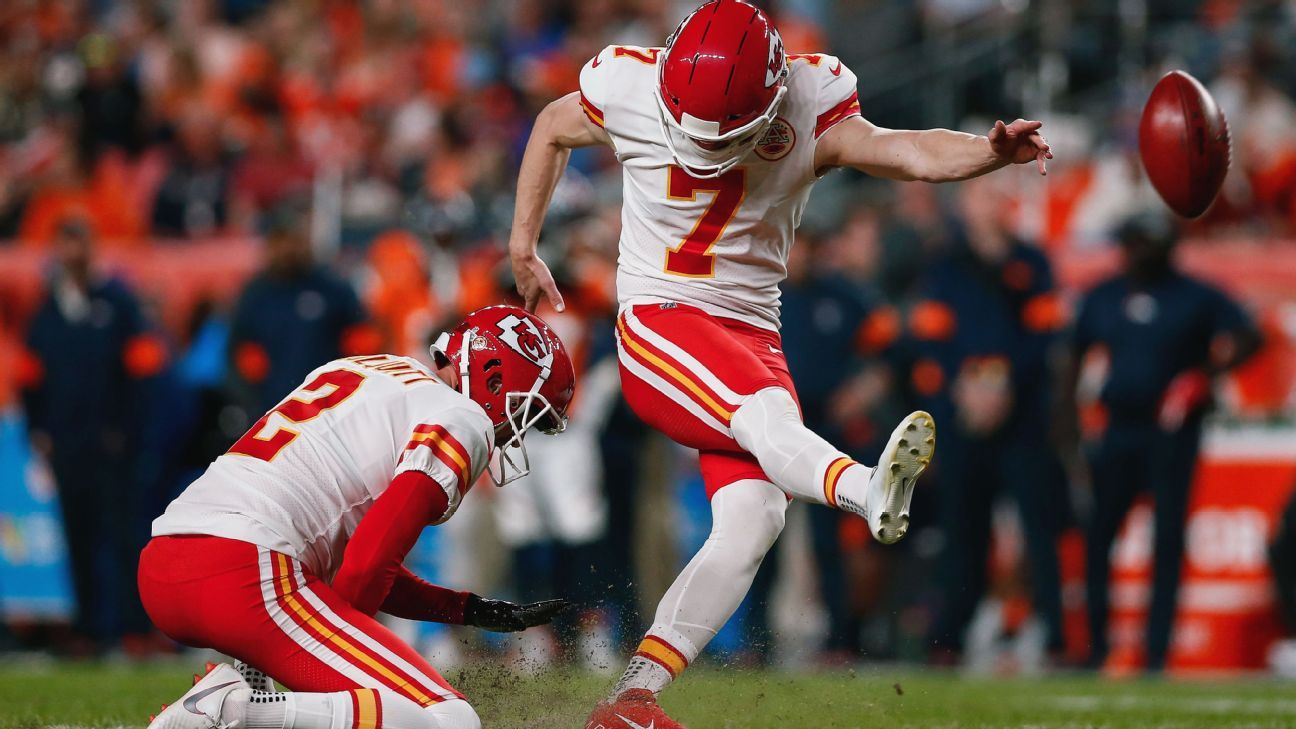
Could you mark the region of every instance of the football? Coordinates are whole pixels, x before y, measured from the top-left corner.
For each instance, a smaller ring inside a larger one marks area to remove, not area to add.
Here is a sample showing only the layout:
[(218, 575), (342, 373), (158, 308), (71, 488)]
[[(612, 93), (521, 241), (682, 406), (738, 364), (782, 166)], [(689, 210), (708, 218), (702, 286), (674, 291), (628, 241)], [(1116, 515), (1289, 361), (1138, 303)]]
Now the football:
[(1209, 208), (1222, 186), (1230, 161), (1229, 131), (1224, 114), (1204, 86), (1190, 74), (1177, 70), (1168, 73), (1157, 82), (1143, 110), (1139, 131), (1139, 145), (1142, 162), (1151, 183), (1169, 207), (1184, 217), (1197, 218)]

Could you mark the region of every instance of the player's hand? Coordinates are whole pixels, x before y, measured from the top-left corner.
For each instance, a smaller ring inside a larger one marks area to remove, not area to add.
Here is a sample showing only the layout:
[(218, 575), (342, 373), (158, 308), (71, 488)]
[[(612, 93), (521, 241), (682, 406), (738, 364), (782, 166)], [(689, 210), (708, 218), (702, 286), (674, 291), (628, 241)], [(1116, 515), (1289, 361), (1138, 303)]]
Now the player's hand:
[(1212, 395), (1212, 383), (1208, 374), (1201, 370), (1188, 370), (1174, 377), (1164, 393), (1158, 409), (1158, 422), (1163, 431), (1169, 432), (1178, 431), (1189, 418), (1209, 406)]
[(1007, 125), (1002, 121), (998, 121), (989, 133), (988, 137), (992, 152), (1013, 164), (1023, 164), (1036, 161), (1040, 175), (1047, 175), (1046, 160), (1054, 158), (1050, 146), (1040, 132), (1043, 122), (1018, 119)]
[(536, 254), (511, 255), (511, 262), (517, 290), (524, 300), (525, 310), (534, 313), (543, 296), (555, 310), (561, 312), (565, 307), (561, 294), (547, 265)]
[(472, 626), (495, 632), (516, 632), (551, 622), (557, 614), (567, 606), (567, 601), (560, 599), (556, 599), (521, 605), (505, 601), (489, 599), (472, 594), (468, 598), (464, 612), (465, 625)]

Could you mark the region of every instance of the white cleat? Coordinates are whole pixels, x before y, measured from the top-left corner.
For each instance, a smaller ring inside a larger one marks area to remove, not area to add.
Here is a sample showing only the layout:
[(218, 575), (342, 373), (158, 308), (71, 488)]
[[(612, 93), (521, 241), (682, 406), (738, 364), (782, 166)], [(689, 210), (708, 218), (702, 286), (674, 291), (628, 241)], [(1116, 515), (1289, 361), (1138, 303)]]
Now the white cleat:
[(867, 520), (871, 531), (876, 540), (884, 544), (892, 544), (905, 537), (909, 524), (909, 512), (914, 486), (919, 476), (930, 463), (935, 447), (935, 423), (931, 415), (923, 411), (916, 411), (905, 417), (893, 432), (870, 478), (863, 515)]
[(163, 707), (159, 714), (151, 718), (147, 729), (233, 729), (238, 722), (222, 720), (223, 705), (231, 692), (249, 688), (239, 672), (227, 663), (212, 666), (204, 677), (198, 677), (192, 688), (173, 704)]

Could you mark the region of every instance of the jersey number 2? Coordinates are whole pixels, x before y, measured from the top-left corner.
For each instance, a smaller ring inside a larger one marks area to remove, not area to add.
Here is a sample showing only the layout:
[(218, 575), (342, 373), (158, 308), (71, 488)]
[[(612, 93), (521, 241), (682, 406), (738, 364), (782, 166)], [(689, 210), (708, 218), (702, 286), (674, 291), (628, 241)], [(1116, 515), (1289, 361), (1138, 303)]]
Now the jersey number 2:
[(715, 274), (715, 255), (710, 252), (736, 214), (745, 197), (745, 169), (738, 167), (712, 179), (695, 178), (679, 166), (671, 165), (668, 172), (667, 197), (673, 200), (696, 200), (698, 193), (712, 193), (714, 197), (688, 235), (675, 247), (667, 251), (664, 271), (674, 275), (692, 278), (712, 278)]
[[(323, 373), (302, 387), (292, 396), (262, 417), (229, 449), (228, 453), (247, 456), (269, 462), (300, 434), (291, 428), (280, 426), (270, 433), (263, 435), (272, 417), (278, 415), (292, 423), (300, 424), (311, 420), (324, 411), (339, 405), (355, 393), (365, 379), (363, 375), (349, 370), (341, 369)], [(310, 399), (301, 399), (302, 394), (315, 396)]]

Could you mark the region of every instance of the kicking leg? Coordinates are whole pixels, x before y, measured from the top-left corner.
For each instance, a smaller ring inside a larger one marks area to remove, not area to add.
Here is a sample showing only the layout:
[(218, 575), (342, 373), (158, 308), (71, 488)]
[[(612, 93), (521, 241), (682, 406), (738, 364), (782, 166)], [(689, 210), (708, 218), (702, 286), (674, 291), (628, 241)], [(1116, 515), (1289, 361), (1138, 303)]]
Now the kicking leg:
[(795, 401), (790, 392), (782, 387), (769, 387), (749, 396), (734, 412), (731, 423), (733, 437), (744, 450), (754, 455), (774, 483), (794, 497), (843, 509), (864, 517), (877, 540), (888, 544), (900, 540), (907, 531), (913, 486), (930, 461), (935, 448), (935, 426), (931, 416), (921, 411), (909, 415), (897, 426), (879, 460), (879, 467), (871, 469), (855, 462), (804, 425)]
[(680, 444), (702, 450), (744, 451), (753, 455), (773, 483), (794, 497), (839, 508), (867, 518), (874, 537), (887, 544), (900, 540), (906, 532), (913, 485), (933, 456), (935, 423), (925, 412), (912, 413), (898, 426), (874, 470), (859, 464), (803, 425), (777, 334), (732, 322), (724, 323), (691, 307), (643, 305), (624, 310), (617, 325), (623, 391), (633, 410), (646, 422)]

